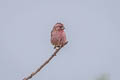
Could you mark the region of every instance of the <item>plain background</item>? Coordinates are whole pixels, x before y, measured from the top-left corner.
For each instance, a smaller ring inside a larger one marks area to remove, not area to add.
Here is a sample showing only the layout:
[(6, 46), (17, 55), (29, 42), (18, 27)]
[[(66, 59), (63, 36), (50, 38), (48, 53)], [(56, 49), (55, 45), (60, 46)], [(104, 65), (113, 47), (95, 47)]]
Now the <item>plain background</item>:
[(96, 80), (96, 78), (104, 74), (108, 75), (111, 80), (120, 80), (120, 0), (0, 0), (0, 80), (21, 80), (32, 72), (36, 70), (43, 62), (51, 56), (54, 51), (53, 47), (50, 42), (50, 33), (53, 27), (56, 22), (63, 22), (66, 28), (67, 39), (69, 42), (59, 53), (48, 65), (44, 67), (45, 68), (30, 80)]

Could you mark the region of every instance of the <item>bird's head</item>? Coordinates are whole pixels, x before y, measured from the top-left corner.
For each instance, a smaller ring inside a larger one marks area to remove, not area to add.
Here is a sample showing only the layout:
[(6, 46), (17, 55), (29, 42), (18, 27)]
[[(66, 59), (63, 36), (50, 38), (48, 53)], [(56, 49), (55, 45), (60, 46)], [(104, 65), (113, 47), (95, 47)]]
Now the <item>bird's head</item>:
[(64, 30), (65, 28), (63, 24), (61, 23), (56, 23), (54, 27), (55, 29), (55, 30), (59, 31), (60, 30)]

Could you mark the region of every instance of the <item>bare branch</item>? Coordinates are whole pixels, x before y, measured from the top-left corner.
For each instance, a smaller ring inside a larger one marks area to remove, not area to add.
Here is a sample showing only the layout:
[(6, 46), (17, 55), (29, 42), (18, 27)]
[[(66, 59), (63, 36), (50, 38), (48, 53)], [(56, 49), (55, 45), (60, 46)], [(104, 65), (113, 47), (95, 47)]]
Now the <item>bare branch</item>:
[(30, 79), (39, 72), (40, 72), (40, 71), (45, 65), (49, 63), (50, 59), (51, 61), (53, 57), (56, 56), (56, 55), (61, 48), (62, 48), (69, 42), (66, 42), (63, 46), (59, 47), (59, 49), (56, 49), (54, 53), (50, 56), (50, 58), (43, 63), (36, 71), (31, 73), (28, 77), (27, 77), (22, 80), (26, 80)]

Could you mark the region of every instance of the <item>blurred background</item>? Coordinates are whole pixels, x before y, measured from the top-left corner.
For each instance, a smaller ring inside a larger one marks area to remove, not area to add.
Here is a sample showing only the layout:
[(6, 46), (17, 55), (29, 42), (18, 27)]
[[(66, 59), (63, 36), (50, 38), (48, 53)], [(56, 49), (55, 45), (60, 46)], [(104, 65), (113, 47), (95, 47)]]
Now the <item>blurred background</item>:
[(50, 63), (43, 68), (38, 74), (30, 80), (120, 80), (120, 0), (58, 0), (4, 0), (0, 0), (0, 80), (21, 80), (39, 67), (45, 61), (52, 55), (54, 51), (53, 47), (50, 42), (50, 33), (55, 23), (60, 22), (64, 24), (66, 28), (67, 39), (69, 42)]

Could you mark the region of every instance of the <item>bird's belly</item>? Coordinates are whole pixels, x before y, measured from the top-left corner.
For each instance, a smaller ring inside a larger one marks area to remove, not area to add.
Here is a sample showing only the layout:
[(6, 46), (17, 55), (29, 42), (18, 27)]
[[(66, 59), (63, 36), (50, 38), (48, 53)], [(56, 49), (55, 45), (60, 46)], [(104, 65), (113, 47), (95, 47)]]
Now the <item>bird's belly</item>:
[(51, 42), (53, 45), (61, 46), (62, 45), (65, 43), (65, 37), (62, 33), (58, 33), (58, 34), (53, 35)]

